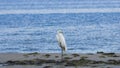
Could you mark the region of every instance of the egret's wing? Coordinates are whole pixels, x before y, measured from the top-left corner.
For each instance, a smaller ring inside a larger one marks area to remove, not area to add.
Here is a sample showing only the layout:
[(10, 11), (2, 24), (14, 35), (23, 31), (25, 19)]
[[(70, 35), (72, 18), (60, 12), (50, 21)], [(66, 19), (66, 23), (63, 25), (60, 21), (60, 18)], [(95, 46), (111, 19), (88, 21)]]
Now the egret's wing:
[(67, 50), (66, 43), (65, 39), (62, 33), (61, 32), (58, 36), (59, 38), (60, 44), (61, 42), (61, 47), (65, 49), (63, 50), (66, 51)]
[(56, 36), (59, 46), (60, 44), (60, 39), (58, 33)]

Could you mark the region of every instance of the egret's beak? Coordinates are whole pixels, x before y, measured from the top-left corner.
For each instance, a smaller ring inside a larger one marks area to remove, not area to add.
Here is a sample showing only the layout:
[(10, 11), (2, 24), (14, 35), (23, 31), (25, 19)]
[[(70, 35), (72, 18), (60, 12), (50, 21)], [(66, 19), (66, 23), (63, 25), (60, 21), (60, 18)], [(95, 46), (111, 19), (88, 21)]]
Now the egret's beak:
[(57, 34), (58, 33), (63, 33), (62, 30), (58, 30)]

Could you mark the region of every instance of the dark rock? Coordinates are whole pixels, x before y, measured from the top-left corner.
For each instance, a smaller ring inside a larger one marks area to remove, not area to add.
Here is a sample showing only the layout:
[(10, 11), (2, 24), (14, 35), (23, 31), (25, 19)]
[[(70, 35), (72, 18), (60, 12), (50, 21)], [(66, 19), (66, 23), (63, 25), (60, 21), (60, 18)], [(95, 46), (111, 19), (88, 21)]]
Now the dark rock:
[(78, 57), (80, 55), (78, 54), (71, 54), (75, 57)]
[(75, 66), (86, 65), (92, 62), (93, 61), (83, 58), (79, 59), (81, 60), (73, 60), (66, 62), (66, 65), (64, 66)]
[(45, 68), (52, 68), (52, 66), (44, 66), (46, 67), (42, 67)]
[(92, 61), (92, 64), (104, 64), (106, 62), (102, 61)]
[(97, 54), (103, 54), (105, 52), (97, 52)]
[(48, 54), (46, 54), (45, 57), (49, 58), (51, 56)]
[(108, 60), (109, 61), (105, 63), (109, 64), (120, 65), (120, 60)]

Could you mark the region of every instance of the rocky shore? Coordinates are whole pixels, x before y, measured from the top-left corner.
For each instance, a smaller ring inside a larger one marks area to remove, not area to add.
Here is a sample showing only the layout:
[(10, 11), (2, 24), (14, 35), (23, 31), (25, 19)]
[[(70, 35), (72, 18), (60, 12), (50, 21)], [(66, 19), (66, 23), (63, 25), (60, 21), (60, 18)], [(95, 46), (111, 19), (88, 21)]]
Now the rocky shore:
[(90, 53), (84, 54), (80, 54), (76, 53), (72, 54), (66, 54), (65, 53), (64, 58), (61, 62), (61, 54), (59, 53), (1, 53), (0, 56), (0, 68), (62, 68), (60, 67), (65, 68), (120, 68), (120, 53), (110, 53), (98, 52), (95, 54)]

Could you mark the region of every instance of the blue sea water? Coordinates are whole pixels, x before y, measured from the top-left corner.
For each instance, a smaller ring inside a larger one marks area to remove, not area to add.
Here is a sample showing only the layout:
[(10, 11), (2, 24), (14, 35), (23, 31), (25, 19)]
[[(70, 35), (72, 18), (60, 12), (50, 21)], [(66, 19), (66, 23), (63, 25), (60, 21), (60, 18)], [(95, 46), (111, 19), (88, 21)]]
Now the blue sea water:
[(72, 9), (87, 8), (119, 8), (120, 6), (120, 0), (11, 0), (13, 1), (9, 0), (0, 0), (0, 9), (3, 10), (8, 10), (15, 9), (13, 10), (17, 9), (15, 10), (22, 9), (27, 9), (27, 10), (31, 9), (35, 10), (33, 9)]
[(58, 53), (60, 52), (60, 48), (57, 42), (56, 37), (56, 32), (58, 29), (62, 29), (65, 37), (66, 39), (68, 50), (67, 52), (70, 53), (94, 53), (98, 51), (109, 52), (120, 52), (120, 13), (65, 13), (54, 13), (52, 14), (10, 14), (0, 15), (0, 52), (14, 52), (23, 53), (30, 52), (53, 53)]

